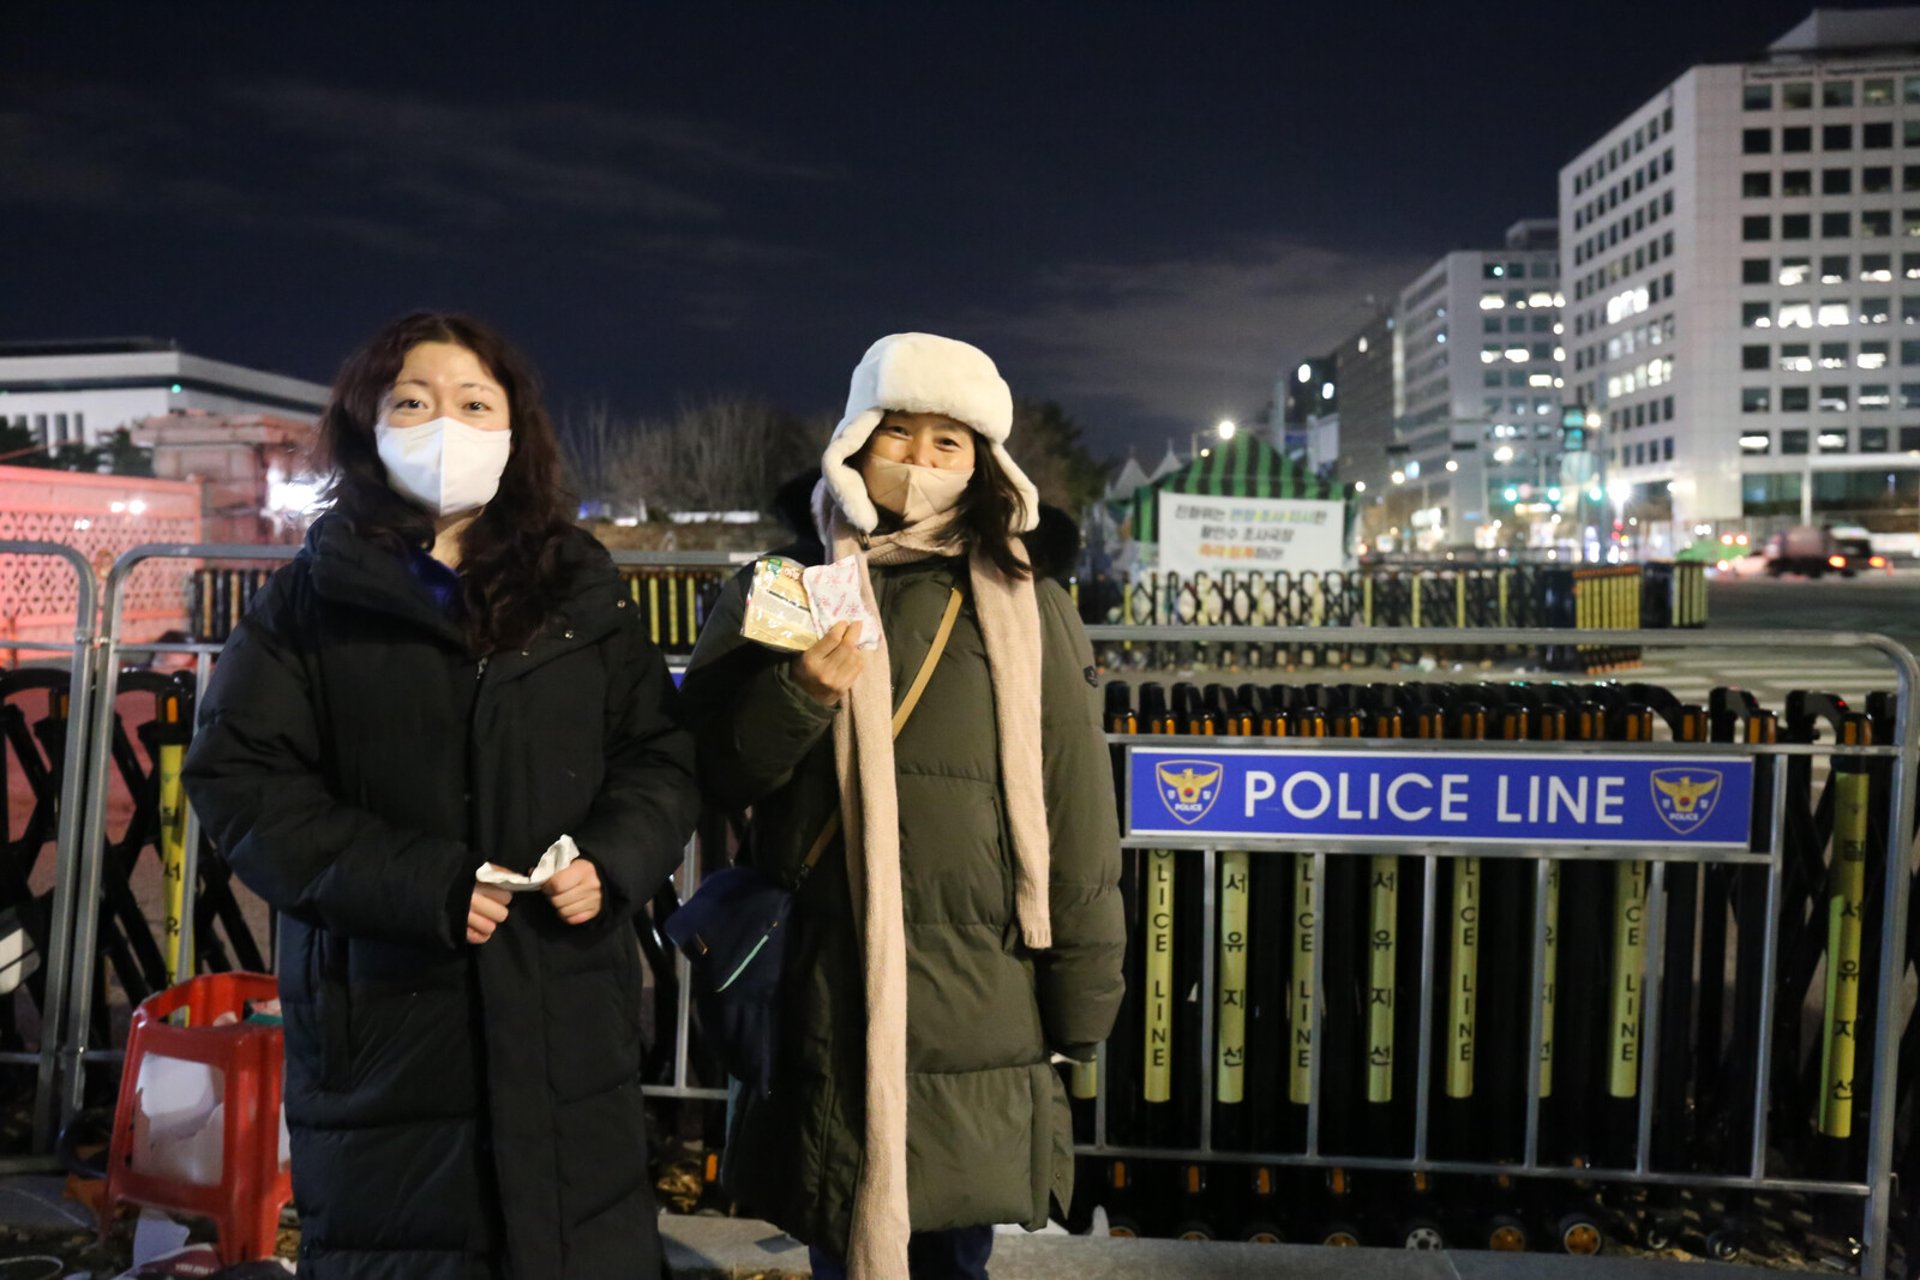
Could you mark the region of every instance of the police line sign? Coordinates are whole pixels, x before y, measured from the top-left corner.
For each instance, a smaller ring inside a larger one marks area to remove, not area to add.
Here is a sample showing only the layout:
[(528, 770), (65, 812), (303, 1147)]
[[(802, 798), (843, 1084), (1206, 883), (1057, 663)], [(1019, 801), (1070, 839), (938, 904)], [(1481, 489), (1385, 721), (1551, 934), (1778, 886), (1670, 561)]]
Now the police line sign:
[(1746, 850), (1750, 841), (1753, 775), (1750, 757), (1627, 755), (1554, 755), (1495, 752), (1342, 752), (1291, 748), (1190, 748), (1132, 748), (1129, 752), (1129, 836), (1253, 836), (1329, 840), (1393, 840), (1469, 844), (1683, 845)]

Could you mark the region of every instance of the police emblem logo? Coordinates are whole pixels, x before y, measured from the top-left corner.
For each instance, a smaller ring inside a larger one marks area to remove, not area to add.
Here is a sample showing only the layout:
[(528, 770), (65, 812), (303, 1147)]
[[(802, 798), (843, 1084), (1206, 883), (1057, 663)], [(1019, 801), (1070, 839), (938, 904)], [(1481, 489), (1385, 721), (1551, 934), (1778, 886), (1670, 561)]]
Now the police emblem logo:
[(1164, 761), (1156, 766), (1156, 775), (1160, 797), (1173, 817), (1185, 825), (1192, 825), (1204, 817), (1214, 805), (1220, 792), (1223, 767), (1215, 762), (1197, 759)]
[(1722, 790), (1722, 774), (1717, 770), (1694, 768), (1667, 768), (1653, 771), (1651, 775), (1652, 799), (1656, 813), (1668, 827), (1683, 836), (1697, 834), (1715, 808)]

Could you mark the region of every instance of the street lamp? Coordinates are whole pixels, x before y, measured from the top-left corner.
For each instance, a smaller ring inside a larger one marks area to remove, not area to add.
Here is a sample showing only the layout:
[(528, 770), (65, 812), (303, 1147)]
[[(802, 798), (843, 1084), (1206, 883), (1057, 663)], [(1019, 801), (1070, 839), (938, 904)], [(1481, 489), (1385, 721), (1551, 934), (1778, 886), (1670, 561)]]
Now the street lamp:
[[(1222, 418), (1214, 427), (1213, 434), (1220, 442), (1228, 442), (1235, 438), (1239, 427), (1234, 420)], [(1190, 456), (1199, 457), (1210, 456), (1210, 450), (1202, 450), (1198, 443), (1201, 432), (1194, 431), (1190, 433)]]

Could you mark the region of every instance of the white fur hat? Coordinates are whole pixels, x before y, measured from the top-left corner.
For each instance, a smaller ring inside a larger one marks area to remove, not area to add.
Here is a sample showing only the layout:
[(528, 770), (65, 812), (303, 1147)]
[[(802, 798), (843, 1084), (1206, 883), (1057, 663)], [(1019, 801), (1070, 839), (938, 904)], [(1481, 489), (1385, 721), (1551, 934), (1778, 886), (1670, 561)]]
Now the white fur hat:
[(969, 426), (986, 442), (996, 463), (1008, 475), (1020, 496), (1024, 510), (1013, 533), (1026, 533), (1038, 524), (1039, 499), (1035, 487), (1006, 451), (1014, 411), (1010, 389), (987, 354), (964, 342), (929, 334), (910, 333), (885, 336), (870, 347), (853, 373), (846, 410), (824, 452), (821, 465), (825, 482), (849, 522), (863, 532), (873, 532), (879, 517), (860, 474), (847, 462), (867, 441), (886, 411), (943, 414)]

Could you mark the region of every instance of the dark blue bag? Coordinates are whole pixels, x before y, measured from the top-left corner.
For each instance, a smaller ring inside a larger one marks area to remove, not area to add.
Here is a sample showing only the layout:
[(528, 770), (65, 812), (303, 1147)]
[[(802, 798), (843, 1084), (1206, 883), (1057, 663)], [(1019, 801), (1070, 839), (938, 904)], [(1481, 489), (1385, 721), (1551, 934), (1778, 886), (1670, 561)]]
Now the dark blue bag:
[[(790, 916), (796, 892), (840, 830), (841, 818), (836, 810), (813, 842), (790, 889), (749, 866), (729, 866), (703, 878), (692, 896), (669, 916), (661, 929), (688, 960), (693, 1001), (705, 1039), (729, 1075), (764, 1097), (771, 1092), (778, 1039), (777, 998)], [(892, 733), (897, 739), (943, 653), (963, 600), (956, 587), (919, 672), (892, 717)]]
[(703, 1035), (728, 1073), (765, 1097), (770, 1090), (777, 1032), (777, 992), (785, 946), (785, 927), (793, 905), (793, 892), (749, 867), (731, 866), (704, 879), (695, 894), (669, 916), (663, 931), (690, 962), (690, 984)]

